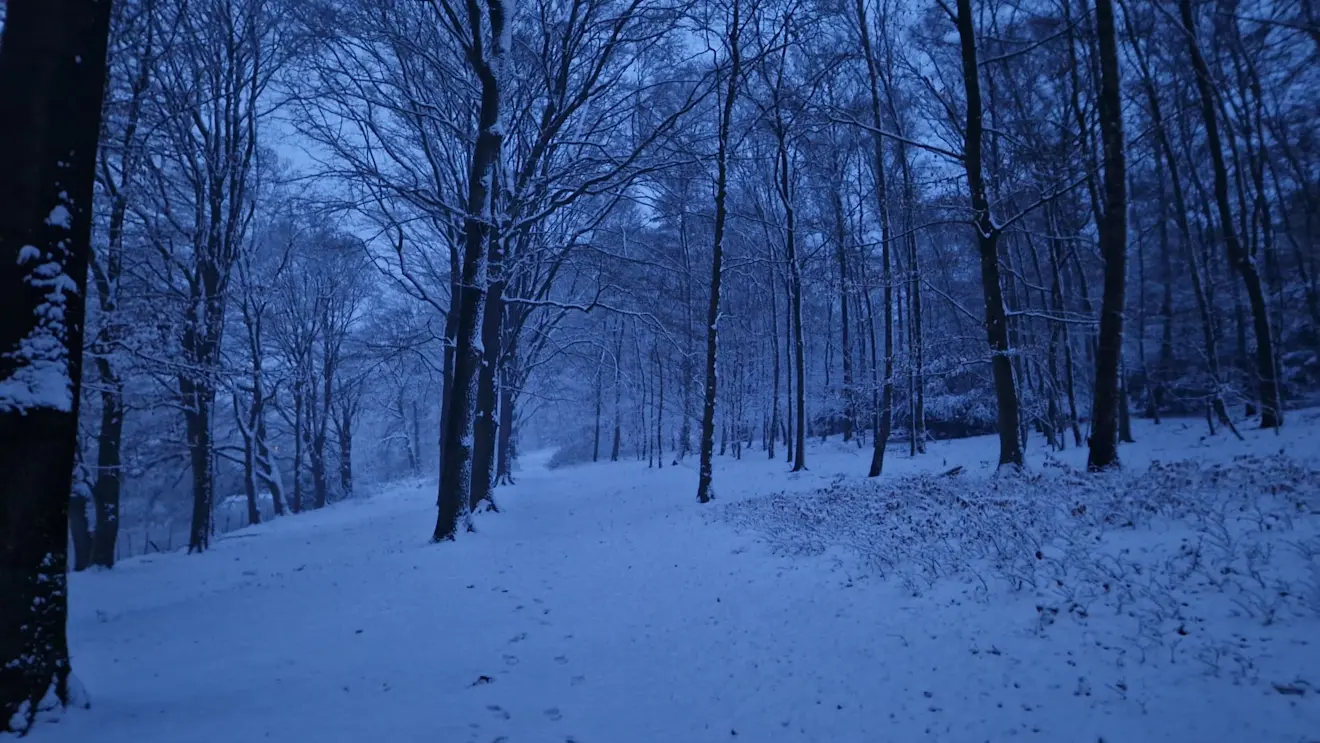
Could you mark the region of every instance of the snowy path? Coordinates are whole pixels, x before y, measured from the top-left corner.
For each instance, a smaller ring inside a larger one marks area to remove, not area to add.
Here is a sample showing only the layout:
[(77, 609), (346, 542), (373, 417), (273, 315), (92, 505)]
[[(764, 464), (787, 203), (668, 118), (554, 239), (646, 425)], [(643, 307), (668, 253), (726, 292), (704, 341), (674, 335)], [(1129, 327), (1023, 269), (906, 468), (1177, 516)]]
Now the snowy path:
[[(74, 577), (72, 630), (75, 669), (93, 695), (94, 708), (38, 729), (35, 740), (87, 743), (185, 743), (189, 741), (368, 741), (448, 743), (616, 743), (970, 741), (1320, 741), (1320, 689), (1301, 697), (1279, 695), (1264, 685), (1235, 686), (1190, 664), (1119, 665), (1114, 653), (1082, 633), (1037, 636), (1029, 602), (978, 603), (958, 589), (916, 600), (880, 579), (850, 581), (846, 558), (773, 558), (754, 538), (705, 517), (692, 500), (696, 475), (684, 466), (655, 472), (630, 462), (549, 472), (531, 463), (517, 487), (501, 492), (507, 513), (479, 517), (480, 534), (446, 545), (427, 545), (434, 500), (430, 485), (401, 487), (368, 500), (242, 532), (201, 557), (169, 555), (130, 561), (110, 572)], [(795, 480), (758, 456), (718, 471), (721, 496), (817, 484), (861, 461), (853, 452), (823, 452), (819, 471)], [(1320, 661), (1315, 644), (1300, 662)], [(928, 457), (932, 469), (942, 466), (938, 450)]]

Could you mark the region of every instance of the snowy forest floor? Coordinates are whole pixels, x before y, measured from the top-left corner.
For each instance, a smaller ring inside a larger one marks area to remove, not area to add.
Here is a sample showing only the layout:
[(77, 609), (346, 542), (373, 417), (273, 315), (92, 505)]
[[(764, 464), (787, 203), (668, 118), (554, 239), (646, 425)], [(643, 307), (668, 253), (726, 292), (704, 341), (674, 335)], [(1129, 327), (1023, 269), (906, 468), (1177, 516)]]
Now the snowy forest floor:
[(229, 534), (204, 556), (154, 555), (72, 578), (71, 638), (75, 668), (94, 705), (38, 728), (35, 740), (110, 743), (313, 741), (468, 743), (616, 743), (969, 741), (1310, 743), (1320, 736), (1320, 411), (1293, 411), (1282, 434), (1245, 430), (1246, 442), (1206, 436), (1202, 421), (1136, 422), (1138, 443), (1121, 448), (1126, 472), (1098, 478), (1081, 474), (1085, 449), (1048, 456), (1035, 436), (1027, 477), (992, 477), (995, 438), (940, 442), (915, 460), (891, 449), (882, 480), (866, 483), (867, 452), (835, 440), (810, 446), (807, 473), (792, 474), (758, 450), (741, 460), (717, 459), (715, 504), (695, 504), (696, 460), (655, 471), (633, 461), (546, 470), (547, 453), (525, 457), (518, 485), (498, 491), (505, 513), (477, 517), (478, 532), (446, 545), (427, 544), (434, 520), (434, 484), (414, 481), (331, 509)]

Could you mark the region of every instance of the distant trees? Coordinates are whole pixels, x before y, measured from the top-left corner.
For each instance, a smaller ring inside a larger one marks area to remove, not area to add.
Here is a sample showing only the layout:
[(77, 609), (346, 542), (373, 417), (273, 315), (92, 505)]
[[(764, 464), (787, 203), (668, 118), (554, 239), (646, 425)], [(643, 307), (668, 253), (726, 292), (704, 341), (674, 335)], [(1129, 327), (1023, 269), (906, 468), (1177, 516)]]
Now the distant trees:
[[(204, 550), (216, 532), (328, 504), (382, 478), (440, 474), (449, 524), (495, 504), (496, 488), (515, 481), (518, 451), (585, 435), (585, 455), (669, 464), (697, 451), (701, 493), (710, 494), (718, 455), (741, 456), (753, 445), (804, 469), (809, 439), (834, 435), (868, 452), (876, 476), (897, 445), (919, 457), (928, 438), (998, 433), (1003, 465), (1018, 466), (1032, 448), (1093, 445), (1096, 462), (1114, 462), (1130, 416), (1205, 415), (1212, 430), (1234, 432), (1246, 417), (1277, 426), (1286, 404), (1320, 384), (1320, 220), (1314, 97), (1313, 22), (1302, 9), (1253, 6), (1231, 15), (1194, 3), (1019, 3), (1010, 14), (998, 0), (962, 0), (918, 8), (889, 0), (714, 0), (436, 3), (121, 0), (114, 11), (95, 191), (77, 487), (71, 495), (74, 568), (113, 565), (118, 555), (186, 543)], [(729, 20), (737, 10), (740, 73), (730, 77)]]
[(0, 47), (0, 225), (0, 470), (5, 474), (0, 490), (0, 732), (27, 733), (44, 705), (67, 706), (76, 701), (66, 634), (69, 495), (73, 484), (83, 354), (85, 295), (97, 150), (111, 9), (109, 1), (55, 0), (47, 3), (18, 3), (5, 15)]
[[(1097, 468), (1117, 462), (1117, 442), (1130, 440), (1129, 407), (1153, 416), (1210, 412), (1210, 424), (1235, 430), (1230, 399), (1267, 427), (1276, 424), (1285, 366), (1298, 392), (1320, 381), (1313, 353), (1317, 255), (1307, 242), (1320, 224), (1306, 204), (1316, 192), (1315, 176), (1298, 165), (1315, 162), (1316, 144), (1298, 128), (1316, 108), (1297, 86), (1316, 79), (1316, 65), (1291, 51), (1311, 44), (1304, 21), (1257, 22), (1184, 3), (1169, 11), (1154, 3), (1025, 5), (1006, 15), (995, 1), (967, 0), (913, 12), (882, 0), (848, 4), (761, 3), (746, 42), (758, 74), (745, 76), (732, 128), (741, 153), (722, 190), (718, 156), (681, 168), (726, 198), (720, 247), (722, 265), (715, 396), (749, 383), (765, 392), (753, 406), (767, 452), (782, 438), (794, 463), (804, 455), (798, 433), (855, 435), (858, 420), (868, 420), (877, 472), (889, 430), (905, 437), (914, 457), (929, 437), (997, 431), (1002, 465), (1020, 466), (1034, 434), (1054, 449), (1090, 441)], [(662, 304), (631, 297), (620, 303), (652, 320), (628, 326), (652, 349), (674, 348), (675, 364), (654, 353), (627, 373), (650, 421), (636, 428), (639, 452), (683, 444), (687, 408), (659, 395), (691, 384), (683, 343), (686, 317), (711, 306), (712, 295), (678, 282)], [(710, 258), (715, 210), (644, 194), (651, 215), (633, 218), (631, 240), (646, 247), (608, 264), (612, 276), (669, 287), (668, 273)], [(701, 417), (712, 438), (748, 412), (730, 397)], [(847, 127), (875, 143), (874, 154), (861, 155), (836, 132)], [(1211, 28), (1216, 57), (1195, 59), (1204, 30)], [(729, 6), (697, 2), (692, 12), (707, 21)], [(718, 142), (717, 128), (692, 122), (691, 135)], [(810, 28), (815, 45), (799, 45), (786, 27)], [(1125, 141), (1124, 128), (1149, 133)], [(799, 375), (797, 326), (804, 341)]]

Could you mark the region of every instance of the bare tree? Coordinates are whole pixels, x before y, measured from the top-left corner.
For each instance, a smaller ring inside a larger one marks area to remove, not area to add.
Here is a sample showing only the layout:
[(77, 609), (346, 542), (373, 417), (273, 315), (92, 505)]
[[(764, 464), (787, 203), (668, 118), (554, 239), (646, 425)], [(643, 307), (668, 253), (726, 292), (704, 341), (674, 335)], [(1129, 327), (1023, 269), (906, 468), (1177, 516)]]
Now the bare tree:
[(720, 316), (720, 292), (723, 267), (723, 244), (727, 212), (728, 184), (728, 163), (732, 146), (730, 135), (742, 66), (741, 36), (743, 23), (741, 0), (731, 0), (724, 41), (727, 63), (720, 112), (718, 149), (716, 157), (715, 214), (709, 306), (707, 311), (705, 383), (700, 445), (700, 463), (697, 499), (701, 503), (708, 503), (712, 498), (715, 413), (718, 384), (718, 328)]
[(473, 474), (473, 441), (477, 402), (477, 385), (482, 356), (479, 341), (487, 291), (488, 269), (487, 241), (494, 218), (492, 181), (503, 146), (504, 136), (500, 124), (500, 73), (505, 51), (505, 9), (501, 0), (487, 0), (484, 13), (475, 0), (469, 0), (465, 14), (469, 36), (462, 42), (474, 74), (481, 84), (477, 140), (470, 159), (467, 201), (463, 225), (464, 237), (457, 307), (457, 326), (454, 338), (454, 378), (448, 394), (449, 407), (443, 436), (437, 519), (433, 541), (453, 540), (469, 505)]
[(955, 21), (959, 35), (966, 109), (963, 161), (967, 179), (973, 220), (980, 258), (986, 330), (992, 354), (991, 363), (998, 414), (998, 430), (1000, 441), (999, 465), (1021, 466), (1024, 460), (1019, 436), (1019, 404), (1017, 388), (1010, 356), (1011, 352), (1000, 272), (999, 241), (1003, 228), (993, 217), (984, 179), (983, 138), (985, 131), (976, 35), (971, 0), (958, 0)]

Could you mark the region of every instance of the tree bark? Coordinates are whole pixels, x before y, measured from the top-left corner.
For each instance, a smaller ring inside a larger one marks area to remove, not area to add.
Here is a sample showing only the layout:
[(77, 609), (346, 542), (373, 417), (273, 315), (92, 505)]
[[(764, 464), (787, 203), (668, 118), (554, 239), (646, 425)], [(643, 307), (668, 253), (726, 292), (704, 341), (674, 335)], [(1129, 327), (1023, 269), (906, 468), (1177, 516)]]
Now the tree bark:
[(11, 4), (0, 44), (0, 244), (0, 472), (6, 473), (0, 487), (0, 732), (28, 732), (44, 702), (64, 707), (75, 702), (66, 632), (69, 507), (77, 445), (86, 279), (90, 242), (94, 172), (105, 78), (110, 3), (91, 0), (51, 0)]
[(616, 337), (613, 361), (614, 361), (614, 422), (610, 457), (610, 461), (617, 462), (620, 456), (622, 431), (622, 411), (621, 407), (622, 395), (621, 359), (623, 346), (624, 330), (621, 322)]
[(770, 331), (772, 364), (771, 412), (768, 429), (765, 441), (769, 460), (775, 460), (775, 443), (779, 435), (780, 417), (780, 408), (779, 404), (781, 364), (778, 324), (777, 287), (777, 275), (771, 265), (769, 281), (771, 304), (770, 311), (771, 327)]
[(1105, 263), (1100, 325), (1096, 361), (1093, 426), (1088, 457), (1088, 470), (1098, 471), (1117, 466), (1119, 462), (1117, 449), (1119, 404), (1127, 411), (1127, 401), (1120, 397), (1120, 366), (1122, 353), (1124, 312), (1125, 308), (1127, 232), (1126, 175), (1118, 57), (1112, 0), (1095, 0), (1095, 16), (1101, 71), (1099, 98), (1099, 114), (1104, 166), (1103, 183), (1103, 209), (1099, 225), (1100, 250)]
[[(484, 22), (476, 0), (469, 0), (467, 20), (471, 34), (469, 62), (480, 83), (481, 98), (478, 115), (478, 134), (469, 169), (461, 277), (461, 287), (454, 343), (454, 373), (442, 445), (441, 470), (437, 501), (437, 520), (432, 539), (437, 542), (455, 540), (459, 524), (468, 508), (473, 476), (473, 446), (478, 380), (482, 356), (479, 340), (486, 303), (488, 273), (486, 245), (493, 219), (494, 194), (490, 188), (503, 146), (504, 135), (500, 122), (500, 86), (498, 75), (503, 53), (505, 10), (502, 0), (486, 0), (486, 18)], [(482, 28), (489, 25), (490, 57), (483, 52), (487, 37)]]
[(718, 328), (723, 261), (723, 244), (725, 231), (729, 152), (731, 147), (730, 134), (741, 68), (741, 53), (739, 41), (741, 0), (733, 0), (726, 40), (730, 62), (719, 124), (717, 159), (717, 177), (715, 187), (711, 278), (709, 304), (707, 310), (705, 384), (701, 429), (699, 475), (697, 498), (699, 503), (709, 503), (713, 497), (712, 491), (715, 414), (718, 381), (717, 372)]
[(1021, 467), (1024, 461), (1019, 438), (1019, 403), (1010, 355), (1012, 351), (1008, 338), (1007, 320), (999, 268), (998, 245), (1000, 232), (992, 217), (984, 183), (982, 155), (983, 116), (974, 24), (970, 0), (957, 0), (957, 22), (966, 95), (966, 117), (964, 161), (979, 252), (985, 312), (985, 326), (992, 355), (992, 372), (998, 408), (998, 430), (1000, 441), (999, 465)]
[(840, 284), (840, 299), (841, 347), (844, 403), (843, 440), (847, 442), (852, 440), (855, 414), (853, 369), (852, 365), (853, 355), (850, 333), (849, 300), (850, 293), (847, 254), (847, 239), (842, 199), (842, 171), (832, 199), (835, 222), (836, 257), (838, 265)]
[[(291, 509), (293, 514), (301, 513), (303, 504), (302, 489), (302, 475), (304, 436), (303, 437), (305, 398), (302, 381), (294, 381), (294, 404), (295, 410), (293, 430), (294, 444), (294, 459), (292, 471), (294, 479)], [(399, 413), (403, 414), (402, 405)], [(301, 370), (294, 373), (302, 374)]]
[[(885, 453), (892, 425), (894, 353), (893, 318), (893, 289), (891, 252), (892, 230), (890, 222), (883, 145), (880, 135), (874, 135), (873, 167), (876, 186), (877, 214), (881, 228), (881, 249), (884, 313), (884, 364), (881, 397), (877, 414), (872, 456), (868, 476), (877, 478), (882, 472)], [(877, 131), (883, 128), (881, 109), (880, 76), (878, 64), (871, 41), (868, 21), (863, 0), (857, 0), (856, 8), (864, 57), (867, 64), (872, 121), (873, 126)]]
[[(498, 511), (493, 495), (499, 431), (497, 374), (502, 363), (501, 340), (504, 334), (504, 306), (503, 295), (505, 288), (503, 273), (504, 241), (499, 231), (492, 229), (487, 238), (487, 257), (490, 280), (482, 321), (481, 338), (482, 347), (481, 366), (478, 373), (476, 418), (474, 424), (473, 480), (469, 497), (469, 510), (475, 512), (484, 507), (491, 511)], [(493, 184), (500, 180), (494, 177)]]
[(516, 439), (514, 435), (515, 405), (518, 397), (515, 379), (517, 375), (515, 371), (517, 361), (516, 348), (510, 339), (504, 350), (504, 357), (500, 371), (500, 389), (498, 442), (497, 483), (504, 485), (513, 485), (512, 469), (516, 458)]

